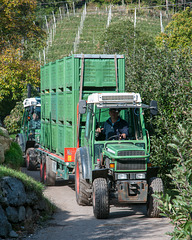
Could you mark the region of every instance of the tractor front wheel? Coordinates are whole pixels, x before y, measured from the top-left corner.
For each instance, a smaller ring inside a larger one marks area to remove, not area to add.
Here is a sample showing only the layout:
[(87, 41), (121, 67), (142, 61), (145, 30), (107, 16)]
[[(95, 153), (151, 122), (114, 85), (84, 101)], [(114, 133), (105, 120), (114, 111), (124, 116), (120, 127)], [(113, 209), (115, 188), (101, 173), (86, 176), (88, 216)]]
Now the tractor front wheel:
[(105, 178), (96, 178), (93, 183), (93, 208), (94, 216), (98, 219), (104, 219), (108, 218), (109, 214), (110, 205), (109, 202), (109, 194), (107, 182)]

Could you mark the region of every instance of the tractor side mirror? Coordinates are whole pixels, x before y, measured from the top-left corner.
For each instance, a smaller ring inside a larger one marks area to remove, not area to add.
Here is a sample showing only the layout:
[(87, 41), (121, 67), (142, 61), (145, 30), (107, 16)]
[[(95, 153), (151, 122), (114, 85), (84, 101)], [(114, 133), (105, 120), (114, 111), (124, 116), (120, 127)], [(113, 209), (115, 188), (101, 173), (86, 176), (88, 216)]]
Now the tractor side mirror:
[(151, 116), (156, 116), (158, 114), (158, 110), (157, 101), (153, 100), (150, 102), (150, 112)]
[(87, 105), (86, 100), (80, 100), (79, 103), (79, 114), (85, 114), (86, 113), (86, 109)]

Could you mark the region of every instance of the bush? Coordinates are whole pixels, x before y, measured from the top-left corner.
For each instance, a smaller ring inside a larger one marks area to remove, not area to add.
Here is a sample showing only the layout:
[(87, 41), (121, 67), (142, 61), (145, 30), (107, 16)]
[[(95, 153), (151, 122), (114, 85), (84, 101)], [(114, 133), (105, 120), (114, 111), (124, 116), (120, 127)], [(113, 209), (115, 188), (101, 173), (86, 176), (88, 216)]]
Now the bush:
[(12, 142), (9, 150), (6, 151), (5, 156), (5, 160), (4, 164), (11, 167), (11, 168), (18, 169), (22, 166), (23, 166), (24, 162), (24, 159), (22, 155), (22, 151), (20, 147), (17, 142)]
[(11, 110), (10, 115), (6, 116), (4, 120), (4, 124), (5, 124), (7, 131), (8, 129), (9, 134), (14, 134), (18, 132), (19, 132), (21, 126), (21, 122), (23, 113), (23, 106), (22, 102), (17, 102), (15, 107)]
[[(170, 218), (171, 222), (175, 227), (173, 232), (168, 234), (172, 236), (172, 240), (181, 239), (192, 240), (192, 178), (192, 123), (192, 118), (188, 119), (188, 123), (183, 125), (179, 125), (177, 130), (177, 134), (174, 136), (173, 141), (169, 146), (171, 149), (171, 154), (173, 159), (176, 159), (176, 163), (175, 166), (169, 175), (168, 175), (171, 180), (174, 189), (171, 193), (167, 193), (166, 195), (159, 198), (161, 202), (161, 208), (160, 208), (163, 213), (162, 215)], [(190, 113), (191, 115), (192, 108)]]

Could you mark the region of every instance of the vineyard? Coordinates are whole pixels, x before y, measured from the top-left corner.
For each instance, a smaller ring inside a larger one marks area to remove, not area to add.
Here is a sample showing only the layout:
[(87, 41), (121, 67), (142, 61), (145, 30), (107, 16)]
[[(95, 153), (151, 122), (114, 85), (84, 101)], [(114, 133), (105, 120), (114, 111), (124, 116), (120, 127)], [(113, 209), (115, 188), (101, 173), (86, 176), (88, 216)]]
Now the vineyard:
[[(72, 53), (84, 53), (89, 54), (100, 53), (104, 53), (105, 49), (102, 47), (98, 48), (99, 39), (101, 38), (103, 34), (110, 25), (120, 21), (130, 21), (134, 23), (135, 29), (140, 29), (146, 33), (153, 38), (161, 32), (163, 28), (167, 25), (171, 18), (171, 14), (167, 15), (165, 11), (161, 11), (157, 9), (141, 9), (136, 9), (119, 6), (120, 7), (110, 6), (103, 8), (94, 7), (92, 6), (88, 7), (85, 5), (82, 9), (75, 13), (63, 14), (62, 18), (60, 14), (54, 16), (54, 17), (49, 23), (49, 27), (45, 26), (47, 28), (48, 36), (46, 47), (44, 49), (39, 55), (41, 61), (47, 63), (62, 58), (71, 54)], [(63, 12), (64, 10), (60, 11)]]

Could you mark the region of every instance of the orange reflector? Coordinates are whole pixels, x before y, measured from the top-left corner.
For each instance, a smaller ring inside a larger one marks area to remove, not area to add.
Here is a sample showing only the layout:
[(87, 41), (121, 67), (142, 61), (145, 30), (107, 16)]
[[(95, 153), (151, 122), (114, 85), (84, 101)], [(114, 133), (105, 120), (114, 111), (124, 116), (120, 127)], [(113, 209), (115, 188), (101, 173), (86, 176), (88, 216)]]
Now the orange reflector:
[(111, 168), (115, 168), (115, 164), (114, 163), (110, 163), (109, 167)]
[(65, 148), (64, 151), (64, 157), (65, 155), (64, 159), (66, 159), (63, 161), (68, 162), (74, 162), (75, 160), (75, 158), (76, 148)]

